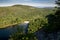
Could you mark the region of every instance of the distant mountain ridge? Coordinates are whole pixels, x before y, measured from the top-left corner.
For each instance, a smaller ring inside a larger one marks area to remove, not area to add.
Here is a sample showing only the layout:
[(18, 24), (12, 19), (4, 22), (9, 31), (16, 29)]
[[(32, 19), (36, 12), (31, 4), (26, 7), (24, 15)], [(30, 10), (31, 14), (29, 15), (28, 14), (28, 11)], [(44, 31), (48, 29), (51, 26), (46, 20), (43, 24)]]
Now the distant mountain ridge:
[(39, 8), (31, 6), (23, 5), (14, 5), (12, 6), (4, 7), (0, 7), (0, 21), (1, 19), (0, 24), (0, 28), (2, 28), (13, 25), (24, 22), (24, 21), (28, 20), (29, 21), (34, 19), (38, 17), (44, 17), (53, 11), (51, 9)]

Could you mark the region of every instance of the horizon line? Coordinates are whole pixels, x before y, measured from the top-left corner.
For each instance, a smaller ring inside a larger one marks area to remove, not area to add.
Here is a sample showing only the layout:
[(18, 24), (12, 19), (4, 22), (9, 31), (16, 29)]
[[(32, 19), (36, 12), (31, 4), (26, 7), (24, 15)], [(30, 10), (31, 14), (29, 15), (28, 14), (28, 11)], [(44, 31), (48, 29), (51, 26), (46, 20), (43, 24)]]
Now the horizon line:
[(0, 5), (0, 7), (7, 7), (17, 5), (23, 5), (35, 7), (54, 7), (58, 5), (54, 4), (50, 4), (52, 5), (46, 4), (33, 4), (21, 3), (17, 3), (15, 4), (9, 4), (11, 5), (7, 4), (8, 5), (4, 4), (6, 5)]

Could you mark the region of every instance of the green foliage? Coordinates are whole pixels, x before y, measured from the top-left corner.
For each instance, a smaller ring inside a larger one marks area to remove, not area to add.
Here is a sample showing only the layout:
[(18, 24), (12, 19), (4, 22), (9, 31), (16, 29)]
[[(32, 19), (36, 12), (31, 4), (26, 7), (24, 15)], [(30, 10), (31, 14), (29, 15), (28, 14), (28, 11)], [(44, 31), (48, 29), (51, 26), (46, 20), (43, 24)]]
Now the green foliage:
[(56, 12), (53, 14), (51, 14), (47, 16), (48, 18), (48, 26), (46, 27), (46, 31), (50, 31), (51, 32), (55, 31), (60, 30), (60, 6), (59, 8), (60, 4), (60, 0), (57, 0), (56, 4), (58, 5), (57, 8)]
[(36, 18), (37, 17), (41, 17), (41, 16), (45, 17), (47, 15), (51, 13), (53, 13), (52, 9), (47, 9), (41, 8), (37, 8), (29, 6), (25, 6), (19, 5), (21, 6), (17, 5), (14, 5), (16, 6), (8, 7), (0, 7), (0, 28), (2, 28), (12, 25), (24, 22), (24, 21), (29, 20), (29, 21)]
[[(23, 29), (19, 29), (19, 28), (17, 28), (17, 32), (16, 33), (12, 33), (12, 35), (11, 35), (9, 40), (37, 40), (37, 39), (34, 33), (40, 29), (42, 28), (50, 28), (50, 27), (48, 27), (49, 26), (49, 20), (47, 20), (47, 18), (44, 17), (47, 16), (48, 14), (51, 14), (54, 13), (55, 11), (53, 11), (53, 9), (44, 9), (42, 8), (41, 10), (40, 8), (34, 8), (35, 7), (23, 6), (21, 5), (19, 6), (19, 5), (16, 5), (11, 7), (7, 7), (7, 8), (0, 8), (1, 9), (0, 12), (2, 12), (2, 9), (4, 12), (3, 14), (6, 14), (2, 16), (0, 16), (2, 18), (0, 18), (1, 20), (0, 22), (2, 23), (0, 24), (1, 26), (4, 25), (5, 26), (6, 25), (14, 24), (17, 23), (18, 24), (18, 23), (22, 23), (22, 22), (27, 20), (31, 22), (29, 23), (29, 27), (28, 27), (28, 33), (26, 34), (24, 32)], [(53, 20), (50, 20), (50, 22)], [(7, 11), (5, 11), (6, 9)], [(5, 13), (5, 12), (7, 12)], [(2, 15), (2, 13), (1, 14)], [(7, 15), (5, 16), (5, 15)], [(1, 25), (1, 24), (3, 24)], [(53, 18), (52, 18), (53, 19)], [(51, 25), (50, 26), (51, 26)]]
[(23, 34), (17, 33), (12, 35), (15, 35), (10, 37), (12, 38), (8, 39), (11, 40), (11, 39), (14, 40), (37, 40), (36, 36), (33, 34)]
[(40, 18), (35, 18), (35, 19), (30, 21), (28, 31), (29, 33), (33, 33), (37, 31), (45, 26), (46, 27), (48, 23), (47, 19), (43, 17), (38, 17)]
[[(56, 30), (59, 30), (60, 28), (60, 7), (57, 7), (57, 10), (54, 16), (55, 16), (54, 22), (54, 26)], [(57, 5), (60, 6), (60, 0), (57, 0)]]
[(22, 31), (24, 31), (23, 28), (19, 28), (18, 26), (17, 31), (17, 32), (12, 33), (12, 36), (11, 34), (9, 40), (37, 40), (36, 35), (33, 33), (27, 33), (27, 34)]

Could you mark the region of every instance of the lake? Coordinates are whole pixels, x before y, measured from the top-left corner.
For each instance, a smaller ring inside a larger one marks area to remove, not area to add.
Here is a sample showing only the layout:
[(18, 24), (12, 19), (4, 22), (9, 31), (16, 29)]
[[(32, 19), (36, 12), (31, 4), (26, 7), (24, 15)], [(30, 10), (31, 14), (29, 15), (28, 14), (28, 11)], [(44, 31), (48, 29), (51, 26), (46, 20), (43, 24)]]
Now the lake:
[[(8, 40), (9, 37), (12, 33), (17, 31), (17, 25), (15, 26), (16, 25), (12, 26), (11, 26), (7, 28), (4, 28), (0, 29), (0, 40)], [(20, 27), (24, 27), (25, 34), (27, 32), (28, 24), (27, 23), (24, 23), (19, 25)]]

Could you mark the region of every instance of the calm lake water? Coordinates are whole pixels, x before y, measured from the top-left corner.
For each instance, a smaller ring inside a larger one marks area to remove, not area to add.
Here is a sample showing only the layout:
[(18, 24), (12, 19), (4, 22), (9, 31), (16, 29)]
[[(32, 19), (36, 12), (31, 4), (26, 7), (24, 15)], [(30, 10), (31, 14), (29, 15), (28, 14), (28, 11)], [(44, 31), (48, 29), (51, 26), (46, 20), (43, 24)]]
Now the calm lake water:
[[(3, 28), (5, 29), (0, 29), (0, 40), (8, 40), (9, 37), (12, 33), (17, 31), (17, 27), (15, 27), (11, 26), (13, 27)], [(28, 24), (24, 24), (26, 23), (22, 24), (21, 23), (20, 27), (24, 27), (24, 30), (27, 31)]]

